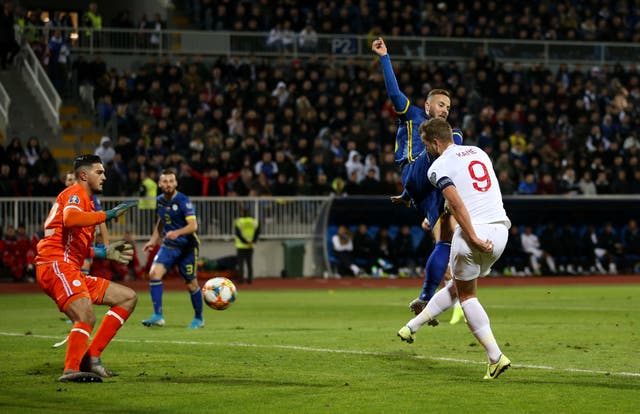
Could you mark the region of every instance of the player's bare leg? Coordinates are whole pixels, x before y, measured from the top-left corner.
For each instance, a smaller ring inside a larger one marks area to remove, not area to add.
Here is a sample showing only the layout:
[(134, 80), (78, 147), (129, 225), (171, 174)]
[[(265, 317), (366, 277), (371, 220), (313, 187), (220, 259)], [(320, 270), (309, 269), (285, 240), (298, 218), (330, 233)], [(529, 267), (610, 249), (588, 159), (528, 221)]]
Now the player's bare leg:
[[(451, 241), (452, 239), (456, 224), (455, 218), (449, 213), (447, 207), (447, 211), (443, 214), (438, 222), (440, 226), (438, 230), (438, 240), (442, 240)], [(453, 306), (452, 315), (449, 323), (453, 325), (464, 319), (466, 323), (466, 320), (460, 303), (457, 299)], [(445, 284), (452, 279), (449, 267), (448, 266), (444, 276)]]
[[(447, 264), (449, 260), (450, 243), (455, 227), (455, 220), (449, 212), (445, 211), (431, 228), (426, 218), (422, 224), (422, 228), (426, 231), (431, 230), (436, 245), (427, 262), (425, 269), (425, 278), (422, 290), (419, 297), (413, 300), (410, 304), (410, 310), (416, 315), (420, 314), (434, 294), (444, 278), (445, 282), (451, 279)], [(439, 323), (437, 319), (432, 319), (427, 323), (432, 326), (437, 326)]]

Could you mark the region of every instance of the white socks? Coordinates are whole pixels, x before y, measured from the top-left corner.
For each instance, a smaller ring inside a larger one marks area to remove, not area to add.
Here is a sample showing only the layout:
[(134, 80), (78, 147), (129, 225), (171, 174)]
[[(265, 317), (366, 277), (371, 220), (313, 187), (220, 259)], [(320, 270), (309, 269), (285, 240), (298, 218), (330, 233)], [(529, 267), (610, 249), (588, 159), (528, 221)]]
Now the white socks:
[(491, 331), (489, 318), (476, 296), (461, 303), (468, 325), (474, 335), (477, 339), (484, 347), (487, 353), (490, 363), (494, 363), (498, 361), (502, 353)]
[(406, 324), (414, 334), (420, 327), (432, 319), (433, 319), (451, 307), (457, 302), (457, 297), (455, 293), (455, 288), (453, 285), (453, 280), (450, 280), (447, 284), (432, 297), (423, 311)]

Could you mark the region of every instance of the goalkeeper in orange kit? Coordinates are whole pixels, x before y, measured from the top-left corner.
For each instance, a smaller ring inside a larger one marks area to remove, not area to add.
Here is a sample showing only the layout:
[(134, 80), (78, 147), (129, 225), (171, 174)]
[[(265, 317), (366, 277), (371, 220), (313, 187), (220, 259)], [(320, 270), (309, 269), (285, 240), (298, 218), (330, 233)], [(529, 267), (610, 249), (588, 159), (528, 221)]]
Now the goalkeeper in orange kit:
[[(91, 248), (95, 225), (123, 215), (129, 208), (135, 206), (137, 202), (122, 203), (111, 210), (96, 212), (91, 196), (102, 192), (102, 187), (105, 180), (105, 171), (100, 158), (95, 155), (81, 155), (74, 160), (74, 173), (78, 181), (61, 192), (56, 199), (44, 224), (44, 238), (37, 244), (36, 274), (39, 285), (56, 303), (60, 311), (66, 314), (74, 324), (68, 338), (63, 374), (58, 380), (62, 382), (102, 382), (102, 378), (116, 375), (102, 365), (101, 356), (102, 352), (133, 311), (137, 302), (136, 293), (131, 289), (105, 279), (85, 275), (81, 269), (85, 257), (107, 258), (122, 263), (128, 263), (132, 257), (132, 246), (122, 241), (116, 241), (107, 248)], [(96, 319), (92, 304), (101, 304), (110, 306), (93, 338), (89, 341)]]

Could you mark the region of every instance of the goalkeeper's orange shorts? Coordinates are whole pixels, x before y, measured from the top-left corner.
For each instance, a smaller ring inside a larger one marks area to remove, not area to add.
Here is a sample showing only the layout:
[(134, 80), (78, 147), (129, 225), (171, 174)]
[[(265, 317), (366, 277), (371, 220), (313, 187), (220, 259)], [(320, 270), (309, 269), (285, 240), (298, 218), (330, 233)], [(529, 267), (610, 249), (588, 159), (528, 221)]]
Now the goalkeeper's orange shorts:
[(36, 265), (36, 275), (38, 283), (45, 293), (55, 301), (60, 311), (63, 313), (72, 301), (85, 297), (88, 298), (95, 304), (101, 304), (110, 282), (109, 280), (86, 275), (79, 269), (69, 263), (54, 261)]

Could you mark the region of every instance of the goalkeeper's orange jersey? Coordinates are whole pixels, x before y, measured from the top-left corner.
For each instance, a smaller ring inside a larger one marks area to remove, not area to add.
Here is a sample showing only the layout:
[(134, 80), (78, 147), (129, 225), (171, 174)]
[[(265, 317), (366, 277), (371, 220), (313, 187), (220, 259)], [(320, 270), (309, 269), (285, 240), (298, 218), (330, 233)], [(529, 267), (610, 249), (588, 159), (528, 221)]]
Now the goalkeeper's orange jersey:
[(58, 195), (52, 207), (44, 224), (44, 237), (37, 245), (37, 255), (35, 260), (36, 264), (58, 261), (63, 261), (81, 267), (86, 257), (93, 257), (93, 251), (90, 247), (94, 236), (95, 225), (105, 221), (107, 215), (103, 211), (95, 212), (95, 206), (90, 196), (81, 184), (77, 183), (68, 187)]

